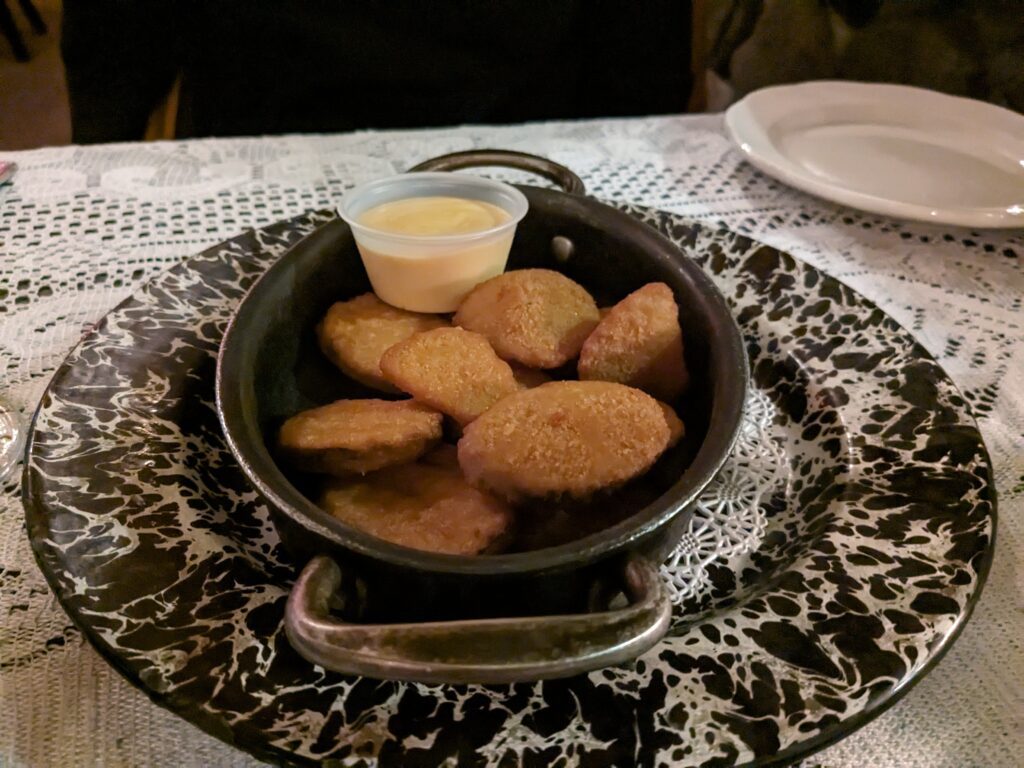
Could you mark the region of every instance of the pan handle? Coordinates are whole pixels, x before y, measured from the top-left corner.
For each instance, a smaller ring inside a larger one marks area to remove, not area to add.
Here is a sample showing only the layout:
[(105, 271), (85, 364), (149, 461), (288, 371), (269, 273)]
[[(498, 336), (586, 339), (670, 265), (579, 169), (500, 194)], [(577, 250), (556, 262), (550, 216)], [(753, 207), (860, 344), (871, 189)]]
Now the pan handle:
[(481, 149), (451, 153), (422, 162), (410, 169), (410, 172), (429, 171), (452, 171), (465, 168), (487, 166), (501, 166), (531, 172), (546, 178), (562, 187), (565, 192), (574, 195), (582, 195), (586, 192), (582, 180), (567, 167), (546, 158), (516, 151), (489, 149)]
[(671, 602), (656, 565), (645, 559), (628, 560), (624, 568), (624, 585), (631, 604), (623, 608), (586, 614), (395, 624), (353, 624), (338, 620), (329, 614), (329, 605), (342, 584), (343, 572), (330, 556), (317, 555), (306, 565), (287, 599), (284, 628), (291, 644), (305, 659), (331, 670), (374, 678), (430, 683), (507, 683), (564, 677), (627, 661), (653, 646), (669, 628)]

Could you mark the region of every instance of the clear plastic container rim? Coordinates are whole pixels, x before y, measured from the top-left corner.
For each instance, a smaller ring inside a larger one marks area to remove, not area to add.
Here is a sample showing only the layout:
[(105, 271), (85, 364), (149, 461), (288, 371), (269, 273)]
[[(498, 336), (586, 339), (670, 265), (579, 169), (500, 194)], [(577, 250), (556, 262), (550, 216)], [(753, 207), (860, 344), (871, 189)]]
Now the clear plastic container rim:
[[(521, 191), (506, 183), (469, 174), (445, 172), (413, 172), (381, 178), (356, 186), (345, 195), (337, 209), (339, 215), (356, 234), (371, 234), (377, 237), (412, 243), (462, 243), (491, 238), (517, 226), (528, 211), (528, 201)], [(357, 221), (358, 216), (373, 206), (402, 199), (440, 195), (479, 200), (497, 205), (511, 215), (509, 220), (489, 229), (454, 235), (418, 235), (400, 234), (365, 226)], [(408, 193), (402, 194), (401, 187), (408, 187)]]

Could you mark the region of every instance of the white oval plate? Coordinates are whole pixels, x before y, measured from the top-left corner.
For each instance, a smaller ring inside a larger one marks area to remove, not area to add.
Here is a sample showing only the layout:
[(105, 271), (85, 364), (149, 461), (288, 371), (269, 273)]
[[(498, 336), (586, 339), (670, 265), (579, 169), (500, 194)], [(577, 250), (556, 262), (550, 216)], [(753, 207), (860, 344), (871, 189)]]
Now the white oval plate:
[(733, 141), (756, 168), (800, 190), (865, 211), (906, 219), (980, 228), (1024, 227), (1024, 116), (986, 103), (907, 86), (836, 81), (819, 81), (793, 85), (768, 87), (751, 93), (728, 109), (724, 121)]

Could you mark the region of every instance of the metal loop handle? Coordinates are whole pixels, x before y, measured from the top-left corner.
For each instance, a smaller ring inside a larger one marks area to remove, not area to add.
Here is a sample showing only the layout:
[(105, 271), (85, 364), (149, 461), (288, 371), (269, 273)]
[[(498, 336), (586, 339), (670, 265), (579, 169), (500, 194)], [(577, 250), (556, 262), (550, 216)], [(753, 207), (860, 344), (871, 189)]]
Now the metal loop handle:
[(430, 171), (452, 171), (465, 168), (487, 166), (498, 166), (531, 172), (557, 183), (567, 194), (582, 195), (586, 192), (582, 180), (568, 168), (547, 158), (520, 152), (506, 150), (482, 149), (458, 152), (444, 155), (423, 162), (411, 168), (409, 172)]
[(331, 670), (375, 678), (430, 683), (507, 683), (564, 677), (627, 661), (644, 652), (660, 639), (668, 629), (672, 604), (655, 564), (639, 559), (627, 562), (624, 578), (631, 604), (624, 608), (587, 614), (395, 624), (364, 625), (341, 622), (329, 614), (329, 603), (343, 582), (342, 571), (330, 557), (318, 555), (307, 564), (286, 600), (285, 629), (290, 643), (305, 659)]

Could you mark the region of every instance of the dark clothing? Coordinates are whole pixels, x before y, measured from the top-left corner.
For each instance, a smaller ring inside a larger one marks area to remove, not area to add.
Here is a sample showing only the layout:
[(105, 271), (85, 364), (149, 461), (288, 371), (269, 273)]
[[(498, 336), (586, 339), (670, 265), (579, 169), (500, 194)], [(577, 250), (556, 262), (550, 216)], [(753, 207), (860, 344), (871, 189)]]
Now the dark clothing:
[(544, 119), (684, 112), (692, 83), (690, 68), (690, 3), (670, 0), (551, 0), (542, 3), (505, 0), (415, 2), (408, 0), (349, 2), (266, 0), (193, 3), (145, 0), (65, 0), (64, 54), (71, 98), (75, 142), (141, 137), (146, 117), (179, 70), (182, 76), (178, 136), (230, 135), (429, 126), (464, 123), (504, 123)]
[(139, 140), (143, 137), (149, 115), (173, 84), (181, 59), (179, 23), (182, 12), (190, 3), (175, 4), (172, 0), (64, 0), (61, 41), (71, 112), (73, 143)]

